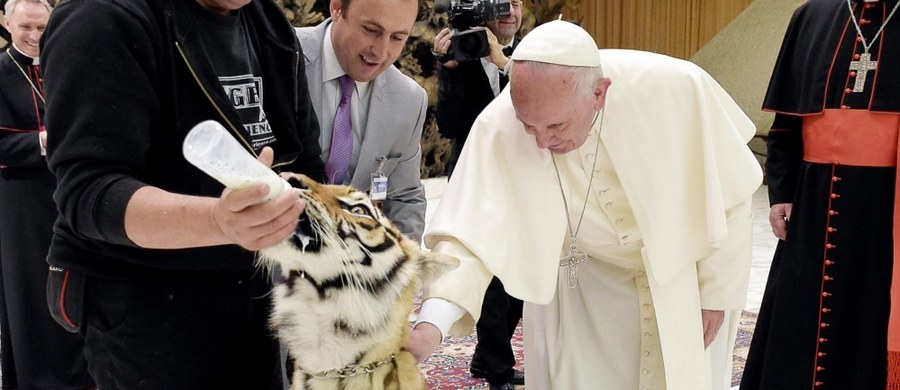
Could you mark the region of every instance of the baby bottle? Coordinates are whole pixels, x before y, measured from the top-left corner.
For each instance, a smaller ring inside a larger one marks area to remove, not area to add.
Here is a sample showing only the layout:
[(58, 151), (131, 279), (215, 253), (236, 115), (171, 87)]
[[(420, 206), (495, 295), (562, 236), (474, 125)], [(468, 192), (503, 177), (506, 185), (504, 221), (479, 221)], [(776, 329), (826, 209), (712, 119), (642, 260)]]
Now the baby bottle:
[(292, 188), (289, 184), (277, 174), (255, 158), (239, 144), (237, 139), (233, 136), (218, 122), (211, 120), (206, 120), (194, 126), (185, 138), (183, 145), (183, 154), (189, 162), (230, 189), (239, 189), (257, 184), (264, 183), (268, 185), (269, 191), (262, 202), (275, 198), (283, 191)]

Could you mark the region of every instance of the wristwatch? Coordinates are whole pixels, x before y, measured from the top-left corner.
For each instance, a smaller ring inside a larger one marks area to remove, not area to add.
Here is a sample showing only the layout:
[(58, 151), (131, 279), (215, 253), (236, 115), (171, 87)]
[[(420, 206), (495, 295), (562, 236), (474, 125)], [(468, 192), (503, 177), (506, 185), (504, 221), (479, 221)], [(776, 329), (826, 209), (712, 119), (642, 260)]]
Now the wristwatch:
[(449, 53), (443, 53), (436, 51), (432, 48), (431, 53), (439, 64), (444, 64), (454, 59), (453, 58)]

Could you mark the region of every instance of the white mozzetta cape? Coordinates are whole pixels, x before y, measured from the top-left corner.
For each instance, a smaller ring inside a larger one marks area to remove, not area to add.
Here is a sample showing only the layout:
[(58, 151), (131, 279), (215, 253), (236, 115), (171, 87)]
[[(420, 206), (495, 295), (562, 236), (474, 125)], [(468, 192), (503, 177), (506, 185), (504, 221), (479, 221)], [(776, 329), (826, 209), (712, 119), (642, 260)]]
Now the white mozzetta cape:
[[(613, 81), (607, 95), (601, 138), (630, 203), (643, 240), (645, 265), (654, 285), (665, 285), (698, 261), (714, 253), (729, 234), (726, 211), (749, 200), (762, 181), (762, 170), (746, 144), (755, 133), (755, 126), (714, 79), (693, 63), (647, 52), (605, 49), (599, 51), (605, 75)], [(425, 238), (426, 246), (460, 258), (461, 266), (432, 284), (427, 296), (443, 298), (461, 306), (471, 313), (455, 324), (452, 334), (468, 334), (480, 311), (484, 291), (493, 274), (500, 278), (509, 294), (538, 305), (552, 301), (557, 287), (560, 253), (567, 236), (566, 214), (549, 152), (538, 148), (533, 137), (527, 134), (515, 116), (508, 88), (483, 111), (473, 127), (455, 171)]]

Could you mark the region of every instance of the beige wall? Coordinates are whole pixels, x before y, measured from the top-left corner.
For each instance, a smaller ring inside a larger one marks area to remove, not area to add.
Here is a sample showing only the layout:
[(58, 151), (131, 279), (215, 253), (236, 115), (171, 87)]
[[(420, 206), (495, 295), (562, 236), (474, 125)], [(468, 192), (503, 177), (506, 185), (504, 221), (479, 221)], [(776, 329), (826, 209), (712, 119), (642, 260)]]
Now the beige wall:
[(685, 59), (689, 58), (747, 7), (754, 0), (581, 0), (580, 7), (577, 11), (565, 13), (567, 18), (581, 21), (582, 25), (594, 36), (600, 47), (637, 49), (653, 51)]
[(786, 29), (794, 10), (807, 0), (756, 0), (739, 15), (690, 59), (711, 74), (731, 95), (757, 126), (757, 134), (766, 135), (775, 115), (761, 111), (762, 102)]

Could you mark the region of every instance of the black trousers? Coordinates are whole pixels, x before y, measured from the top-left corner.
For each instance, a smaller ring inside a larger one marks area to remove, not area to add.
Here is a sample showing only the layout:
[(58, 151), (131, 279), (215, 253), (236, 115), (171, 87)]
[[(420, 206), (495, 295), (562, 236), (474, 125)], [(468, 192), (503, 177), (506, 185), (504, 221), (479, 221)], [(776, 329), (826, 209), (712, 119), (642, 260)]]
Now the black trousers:
[(94, 383), (88, 374), (83, 351), (83, 340), (80, 335), (67, 332), (54, 321), (47, 307), (47, 289), (48, 265), (46, 260), (57, 212), (52, 197), (56, 180), (45, 167), (33, 168), (4, 168), (0, 174), (0, 240), (0, 343), (2, 353), (2, 389), (39, 390), (76, 390), (92, 388)]
[(498, 386), (507, 382), (512, 374), (512, 370), (516, 362), (510, 341), (522, 316), (523, 302), (508, 295), (499, 279), (494, 277), (486, 290), (480, 318), (476, 325), (477, 337), (477, 343), (470, 367), (471, 371), (478, 371), (484, 374), (486, 379), (491, 385)]
[(269, 277), (262, 271), (253, 270), (232, 277), (200, 278), (182, 278), (160, 281), (118, 281), (88, 276), (85, 289), (85, 320), (82, 329), (85, 339), (89, 371), (103, 390), (169, 390), (238, 389), (283, 390), (279, 345), (273, 332), (268, 329), (267, 321), (271, 311)]

